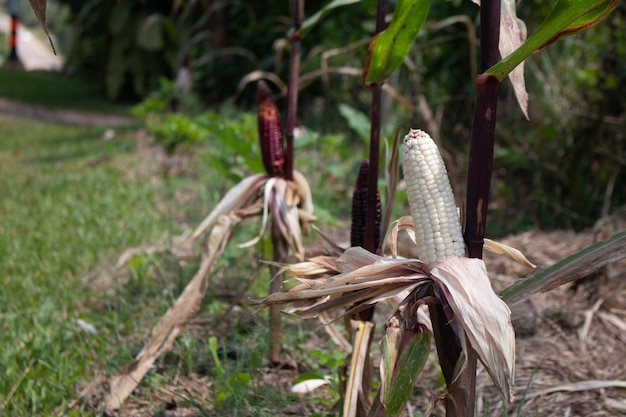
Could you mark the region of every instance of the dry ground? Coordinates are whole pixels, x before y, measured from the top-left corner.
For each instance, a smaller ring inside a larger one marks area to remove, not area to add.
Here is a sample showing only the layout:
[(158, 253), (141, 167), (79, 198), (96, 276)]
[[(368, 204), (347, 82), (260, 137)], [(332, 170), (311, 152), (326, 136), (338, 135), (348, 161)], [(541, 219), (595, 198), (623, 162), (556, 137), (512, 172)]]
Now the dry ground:
[[(537, 294), (527, 301), (521, 302), (512, 307), (517, 343), (515, 402), (508, 407), (508, 415), (543, 416), (615, 416), (626, 415), (626, 388), (599, 388), (583, 383), (597, 381), (626, 381), (626, 261), (607, 267), (595, 275), (547, 293)], [(626, 219), (612, 218), (601, 227), (577, 234), (569, 231), (544, 232), (534, 231), (507, 238), (504, 242), (524, 251), (531, 260), (541, 265), (551, 264), (580, 249), (623, 229)], [(162, 416), (177, 417), (198, 415), (197, 410), (184, 405), (171, 394), (141, 391), (128, 400), (122, 416), (141, 416), (151, 414), (157, 405), (169, 404), (170, 409), (163, 412)], [(486, 372), (479, 366), (477, 381), (477, 416), (504, 416), (506, 411)], [(444, 393), (434, 364), (429, 362), (423, 374), (418, 379), (411, 407), (415, 412), (423, 412), (432, 399)], [(212, 382), (208, 377), (193, 374), (180, 377), (176, 383), (164, 388), (180, 395), (201, 398), (211, 404)], [(525, 274), (523, 268), (501, 257), (487, 254), (486, 259), (496, 289), (501, 289)], [(286, 392), (298, 375), (297, 371), (275, 369), (267, 366), (261, 382), (281, 387)], [(307, 415), (325, 410), (325, 406), (308, 401), (282, 410), (284, 415)], [(202, 337), (202, 327), (215, 328), (212, 319), (205, 317), (198, 320), (190, 331)], [(434, 415), (444, 416), (442, 404), (436, 404)]]
[[(512, 306), (512, 316), (517, 338), (515, 402), (506, 409), (487, 374), (479, 365), (477, 380), (477, 416), (519, 415), (524, 416), (626, 416), (626, 260), (606, 267), (594, 275), (547, 293), (536, 294), (530, 299)], [(550, 265), (577, 251), (626, 229), (626, 212), (599, 221), (598, 226), (580, 233), (569, 231), (546, 232), (535, 230), (506, 238), (502, 242), (522, 250), (536, 265)], [(124, 417), (153, 415), (172, 417), (197, 416), (199, 411), (180, 400), (180, 396), (199, 399), (206, 404), (212, 404), (213, 382), (207, 375), (191, 374), (176, 376), (174, 383), (165, 384), (159, 392), (140, 388), (128, 399), (119, 415)], [(423, 412), (432, 400), (445, 392), (440, 383), (436, 364), (429, 362), (418, 380), (410, 408), (417, 413)], [(495, 291), (501, 290), (529, 272), (506, 258), (487, 253), (485, 258)], [(287, 392), (299, 372), (292, 370), (280, 370), (268, 366), (262, 372), (261, 383), (275, 386)], [(281, 415), (306, 415), (327, 411), (327, 406), (313, 401), (307, 395), (299, 405), (283, 408)], [(203, 316), (194, 320), (187, 331), (202, 338), (220, 328), (215, 322), (216, 318)], [(142, 135), (138, 149), (147, 165), (156, 160), (163, 162), (164, 155)], [(96, 405), (104, 393), (106, 382), (102, 379), (84, 390), (90, 403)], [(234, 320), (248, 320), (250, 313), (243, 309), (235, 309)], [(323, 332), (318, 332), (311, 338), (311, 344), (325, 344)], [(443, 407), (440, 401), (435, 405), (434, 415), (444, 416)], [(384, 318), (381, 312), (377, 328), (382, 330)], [(337, 236), (346, 236), (346, 232), (334, 230)], [(622, 384), (622, 388), (613, 387), (615, 380)], [(322, 387), (317, 395), (324, 395)]]

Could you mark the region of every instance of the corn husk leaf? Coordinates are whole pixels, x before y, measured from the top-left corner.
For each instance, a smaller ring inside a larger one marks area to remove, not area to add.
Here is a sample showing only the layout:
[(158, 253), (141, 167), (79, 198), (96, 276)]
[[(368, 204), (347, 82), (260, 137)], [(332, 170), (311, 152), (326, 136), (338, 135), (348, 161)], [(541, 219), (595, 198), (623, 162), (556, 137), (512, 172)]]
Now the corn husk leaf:
[[(265, 232), (267, 226), (270, 207), (272, 207), (277, 199), (281, 197), (276, 197), (276, 193), (284, 192), (285, 186), (284, 188), (285, 182), (279, 178), (275, 177), (272, 177), (267, 179), (263, 187), (263, 211), (261, 223), (261, 228), (259, 234), (254, 238), (247, 242), (238, 245), (239, 248), (246, 248), (254, 245), (261, 239)], [(276, 189), (280, 186), (280, 190)]]
[(512, 387), (514, 379), (515, 351), (515, 335), (510, 319), (510, 311), (506, 303), (497, 296), (491, 286), (484, 263), (481, 259), (451, 257), (435, 266), (431, 272), (432, 279), (437, 282), (446, 300), (452, 309), (456, 320), (494, 382), (509, 403), (512, 399)]
[[(294, 181), (290, 181), (277, 177), (270, 177), (266, 174), (257, 174), (245, 178), (235, 186), (231, 188), (219, 203), (190, 235), (186, 241), (192, 241), (200, 236), (214, 225), (219, 216), (236, 212), (244, 214), (251, 210), (249, 215), (257, 213), (258, 209), (257, 204), (261, 207), (262, 218), (260, 233), (253, 239), (238, 246), (244, 248), (257, 244), (265, 232), (271, 214), (273, 219), (281, 234), (298, 260), (304, 260), (304, 249), (301, 238), (303, 228), (307, 230), (310, 222), (314, 221), (312, 197), (310, 187), (304, 175), (298, 171), (294, 171)], [(262, 198), (262, 203), (258, 202)]]
[(382, 402), (388, 415), (393, 417), (398, 415), (411, 396), (416, 378), (423, 369), (429, 355), (431, 338), (430, 333), (421, 329), (414, 330), (405, 328), (400, 330), (398, 323), (392, 320), (387, 327), (385, 336), (382, 342), (381, 381), (381, 396)]
[(522, 252), (517, 249), (507, 245), (485, 238), (484, 241), (484, 248), (490, 252), (507, 256), (520, 264), (532, 269), (536, 268), (536, 265), (529, 261)]
[(293, 173), (293, 180), (296, 185), (301, 202), (300, 205), (305, 213), (313, 214), (314, 210), (313, 200), (310, 186), (304, 175), (300, 171), (294, 170)]
[(412, 242), (416, 244), (416, 238), (412, 216), (406, 215), (391, 223), (384, 240), (383, 253), (388, 254), (395, 259), (399, 256), (398, 237), (400, 231), (405, 231)]
[(245, 178), (235, 186), (231, 188), (217, 205), (192, 233), (189, 237), (190, 240), (194, 240), (212, 227), (221, 215), (225, 215), (250, 204), (258, 198), (258, 194), (261, 186), (266, 182), (268, 178), (267, 174), (256, 174)]
[[(434, 285), (442, 303), (450, 306), (456, 322), (455, 328), (461, 341), (468, 340), (506, 400), (511, 401), (514, 376), (515, 338), (508, 307), (493, 291), (483, 261), (478, 259), (452, 257), (431, 268), (418, 259), (397, 259), (378, 256), (358, 247), (348, 249), (336, 262), (341, 273), (318, 281), (308, 279), (298, 280), (301, 284), (285, 292), (277, 293), (259, 301), (268, 304), (297, 302), (290, 311), (306, 318), (314, 317), (320, 313), (358, 304), (343, 314), (353, 314), (371, 304), (390, 299), (407, 290), (416, 292), (422, 285)], [(462, 362), (455, 372), (459, 372), (464, 368)]]

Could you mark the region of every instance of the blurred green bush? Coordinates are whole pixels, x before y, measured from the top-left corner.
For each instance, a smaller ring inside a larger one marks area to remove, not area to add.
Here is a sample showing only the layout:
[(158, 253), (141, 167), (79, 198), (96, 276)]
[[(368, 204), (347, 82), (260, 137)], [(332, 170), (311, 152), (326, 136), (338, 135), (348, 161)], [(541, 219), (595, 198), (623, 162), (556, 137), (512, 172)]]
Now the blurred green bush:
[[(593, 224), (599, 218), (626, 204), (624, 135), (626, 118), (621, 92), (626, 91), (626, 35), (623, 30), (626, 6), (622, 3), (605, 22), (583, 33), (566, 39), (526, 61), (526, 75), (530, 101), (530, 121), (525, 120), (515, 102), (510, 87), (505, 83), (498, 112), (497, 145), (488, 231), (494, 236), (534, 227), (549, 229), (567, 227), (580, 229)], [(106, 85), (111, 97), (128, 96), (142, 97), (158, 86), (159, 76), (173, 77), (188, 52), (195, 93), (205, 107), (223, 108), (225, 102), (245, 111), (254, 109), (254, 88), (241, 81), (254, 70), (270, 71), (286, 82), (289, 48), (285, 33), (292, 25), (287, 2), (216, 1), (212, 0), (186, 2), (129, 0), (124, 2), (62, 0), (69, 4), (77, 41), (67, 64)], [(396, 96), (386, 94), (383, 104), (384, 124), (404, 131), (411, 127), (438, 128), (440, 141), (447, 152), (447, 162), (458, 193), (462, 195), (474, 97), (474, 80), (478, 52), (476, 42), (479, 7), (468, 1), (433, 2), (428, 20), (404, 64), (388, 84)], [(355, 134), (345, 119), (346, 107), (368, 114), (371, 93), (360, 84), (359, 73), (367, 56), (367, 43), (373, 32), (374, 0), (366, 0), (336, 9), (303, 39), (302, 86), (298, 115), (304, 125), (321, 134), (340, 134), (347, 138), (336, 145), (334, 155), (342, 154), (341, 146), (353, 146)], [(553, 1), (531, 0), (520, 3), (518, 14), (527, 24), (530, 33), (548, 13)], [(183, 116), (171, 116), (171, 135), (186, 129)], [(306, 1), (306, 16), (310, 16), (326, 2)], [(241, 125), (251, 124), (234, 113), (228, 114)], [(174, 141), (189, 141), (194, 134), (184, 134)], [(230, 133), (214, 131), (209, 135), (229, 137)], [(366, 147), (357, 159), (365, 158)]]

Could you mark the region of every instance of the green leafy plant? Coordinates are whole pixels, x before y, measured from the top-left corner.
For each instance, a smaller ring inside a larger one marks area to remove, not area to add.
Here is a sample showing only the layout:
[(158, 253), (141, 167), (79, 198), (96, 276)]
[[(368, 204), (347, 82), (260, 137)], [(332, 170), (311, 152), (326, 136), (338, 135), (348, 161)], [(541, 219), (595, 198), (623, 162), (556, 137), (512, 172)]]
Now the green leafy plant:
[(209, 345), (211, 354), (214, 361), (217, 377), (215, 391), (215, 403), (218, 408), (231, 396), (237, 394), (237, 392), (249, 385), (252, 379), (250, 374), (240, 372), (232, 376), (227, 378), (226, 372), (220, 360), (218, 352), (218, 342), (216, 337), (213, 336), (209, 338)]

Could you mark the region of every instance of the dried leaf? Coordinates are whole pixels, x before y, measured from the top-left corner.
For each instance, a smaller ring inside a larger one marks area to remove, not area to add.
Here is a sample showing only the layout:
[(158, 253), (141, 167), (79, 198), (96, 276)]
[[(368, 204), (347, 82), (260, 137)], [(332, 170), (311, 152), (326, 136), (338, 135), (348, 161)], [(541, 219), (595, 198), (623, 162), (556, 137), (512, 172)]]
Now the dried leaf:
[(626, 388), (626, 381), (618, 380), (588, 380), (574, 383), (564, 384), (551, 387), (526, 394), (524, 398), (529, 399), (544, 396), (556, 392), (576, 392), (609, 388)]
[[(502, 57), (506, 57), (523, 44), (526, 39), (526, 27), (523, 21), (516, 16), (516, 0), (503, 0), (501, 16), (499, 46), (499, 50)], [(525, 84), (524, 73), (524, 63), (522, 63), (509, 73), (509, 78), (513, 86), (516, 98), (525, 117), (529, 120), (528, 109), (528, 95)]]
[[(516, 16), (516, 0), (501, 0), (501, 7), (499, 49), (500, 55), (504, 58), (508, 56), (526, 41), (527, 32), (525, 23)], [(528, 111), (528, 94), (525, 87), (524, 70), (523, 61), (509, 73), (509, 78), (512, 83), (518, 103), (525, 117), (529, 120)], [(480, 6), (480, 0), (471, 0)]]
[(266, 174), (257, 174), (252, 176), (244, 178), (241, 182), (229, 190), (219, 203), (194, 231), (190, 236), (188, 240), (194, 240), (206, 231), (211, 228), (220, 216), (228, 214), (237, 209), (242, 208), (258, 198), (258, 194), (260, 189), (265, 183), (268, 177)]
[(626, 245), (626, 230), (615, 235), (608, 240), (597, 243), (564, 259), (549, 267), (537, 269), (525, 278), (513, 284), (501, 292), (501, 297), (510, 305), (522, 300), (539, 291), (548, 291), (566, 283), (589, 275), (609, 263), (618, 261), (626, 256), (624, 249)]
[(329, 384), (329, 381), (324, 379), (308, 379), (293, 385), (291, 389), (291, 392), (299, 394), (307, 394), (320, 387)]
[(505, 255), (512, 259), (520, 264), (532, 269), (536, 268), (536, 266), (528, 260), (522, 252), (517, 249), (501, 243), (494, 241), (490, 239), (484, 239), (484, 248), (489, 251), (493, 253)]
[(495, 384), (500, 389), (509, 404), (512, 399), (512, 387), (514, 379), (515, 353), (515, 335), (510, 319), (510, 311), (507, 305), (496, 295), (491, 286), (484, 262), (478, 259), (451, 257), (435, 266), (431, 271), (432, 278), (436, 281), (444, 292), (444, 296), (452, 309), (455, 317)]
[(339, 346), (344, 352), (349, 353), (353, 350), (351, 345), (337, 328), (333, 322), (327, 314), (323, 312), (319, 314), (318, 318), (322, 324), (325, 331), (330, 336), (333, 341), (335, 345)]
[(345, 400), (343, 411), (343, 416), (348, 417), (355, 417), (357, 413), (359, 397), (364, 395), (362, 388), (363, 386), (363, 376), (371, 338), (374, 327), (373, 323), (369, 321), (361, 321), (351, 320), (351, 326), (355, 334), (353, 338), (353, 346), (351, 359), (350, 372), (346, 386)]
[(32, 8), (42, 27), (48, 38), (53, 51), (55, 55), (57, 55), (56, 50), (49, 33), (46, 22), (46, 12), (47, 0), (29, 0)]
[(110, 394), (105, 400), (104, 408), (107, 413), (118, 409), (139, 383), (143, 377), (151, 368), (157, 358), (163, 354), (171, 350), (175, 339), (192, 317), (196, 315), (207, 289), (211, 270), (221, 255), (240, 220), (235, 217), (220, 216), (210, 236), (206, 255), (197, 273), (189, 283), (174, 304), (159, 321), (154, 328), (150, 339), (134, 361), (126, 366), (117, 374), (110, 379)]

